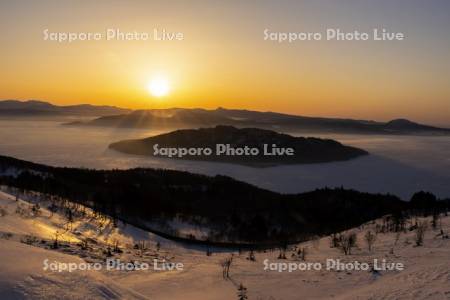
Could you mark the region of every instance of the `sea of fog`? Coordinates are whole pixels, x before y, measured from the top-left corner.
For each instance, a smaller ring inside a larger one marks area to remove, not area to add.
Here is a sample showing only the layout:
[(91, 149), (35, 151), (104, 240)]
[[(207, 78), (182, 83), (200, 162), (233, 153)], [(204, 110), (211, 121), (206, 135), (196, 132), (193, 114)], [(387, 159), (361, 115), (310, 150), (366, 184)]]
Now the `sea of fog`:
[(143, 157), (119, 153), (108, 149), (108, 143), (125, 139), (148, 137), (162, 132), (147, 130), (99, 128), (89, 127), (70, 127), (61, 125), (61, 121), (9, 120), (0, 120), (0, 154), (49, 165), (108, 169), (115, 168), (147, 167), (175, 169), (210, 175), (222, 174), (272, 190), (287, 193), (302, 192), (324, 187), (344, 187), (369, 192), (391, 193), (408, 200), (415, 191), (428, 190), (441, 197), (450, 197), (450, 137), (422, 136), (399, 136), (332, 134), (315, 134), (310, 136), (329, 138), (370, 151), (370, 155), (349, 161), (306, 165), (294, 165), (265, 168), (256, 168), (222, 163), (190, 161)]

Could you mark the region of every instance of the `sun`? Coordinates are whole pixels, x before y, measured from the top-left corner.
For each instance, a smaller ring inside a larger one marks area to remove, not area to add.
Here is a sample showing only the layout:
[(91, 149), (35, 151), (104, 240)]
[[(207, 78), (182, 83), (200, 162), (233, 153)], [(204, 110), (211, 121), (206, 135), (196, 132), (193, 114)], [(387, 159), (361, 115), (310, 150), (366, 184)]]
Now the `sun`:
[(154, 78), (150, 80), (147, 87), (149, 92), (152, 96), (158, 97), (162, 97), (167, 95), (170, 91), (170, 88), (169, 83), (167, 79), (162, 77), (157, 77), (159, 78)]

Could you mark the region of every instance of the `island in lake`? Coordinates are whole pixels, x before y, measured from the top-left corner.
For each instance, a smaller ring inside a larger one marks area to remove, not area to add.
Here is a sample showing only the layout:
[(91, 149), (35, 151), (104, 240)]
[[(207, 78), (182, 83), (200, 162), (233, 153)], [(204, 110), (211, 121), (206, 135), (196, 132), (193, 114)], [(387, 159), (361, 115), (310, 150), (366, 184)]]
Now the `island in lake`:
[(365, 150), (345, 145), (333, 140), (308, 137), (296, 137), (269, 130), (254, 128), (236, 128), (232, 126), (221, 125), (211, 128), (189, 129), (179, 130), (143, 139), (124, 140), (110, 144), (108, 148), (129, 154), (192, 160), (211, 161), (241, 164), (258, 167), (264, 167), (285, 164), (301, 164), (318, 163), (347, 160), (368, 154)]

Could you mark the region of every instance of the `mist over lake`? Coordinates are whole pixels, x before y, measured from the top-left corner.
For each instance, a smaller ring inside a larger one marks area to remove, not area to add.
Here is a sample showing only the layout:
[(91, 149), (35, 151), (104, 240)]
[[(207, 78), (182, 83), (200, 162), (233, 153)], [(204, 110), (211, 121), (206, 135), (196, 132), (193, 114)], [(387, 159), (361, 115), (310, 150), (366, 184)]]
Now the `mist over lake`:
[(377, 193), (391, 193), (407, 199), (417, 190), (428, 190), (440, 197), (450, 197), (450, 136), (402, 136), (331, 134), (290, 134), (334, 139), (345, 144), (369, 151), (370, 155), (347, 161), (304, 165), (289, 165), (266, 168), (257, 168), (223, 163), (190, 161), (128, 155), (108, 149), (109, 143), (125, 139), (141, 138), (163, 133), (159, 131), (132, 129), (117, 129), (93, 127), (74, 127), (62, 126), (60, 121), (12, 120), (0, 120), (0, 154), (55, 166), (81, 167), (103, 169), (145, 167), (174, 169), (209, 175), (222, 174), (272, 190), (285, 193), (303, 192), (326, 186), (352, 188), (361, 191)]

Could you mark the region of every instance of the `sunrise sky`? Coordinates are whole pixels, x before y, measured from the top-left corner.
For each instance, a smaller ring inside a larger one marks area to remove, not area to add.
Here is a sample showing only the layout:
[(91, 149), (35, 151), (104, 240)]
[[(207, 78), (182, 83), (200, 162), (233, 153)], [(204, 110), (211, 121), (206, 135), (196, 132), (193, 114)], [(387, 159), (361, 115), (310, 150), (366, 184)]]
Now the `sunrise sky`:
[[(113, 105), (134, 108), (199, 107), (210, 108), (222, 107), (277, 111), (304, 115), (384, 120), (402, 117), (433, 124), (450, 125), (450, 1), (444, 0), (425, 1), (413, 0), (360, 1), (315, 0), (311, 1), (169, 1), (76, 1), (0, 1), (1, 48), (0, 99), (38, 99), (62, 105), (84, 103)], [(308, 31), (319, 32), (338, 27), (346, 31), (360, 31), (371, 32), (373, 28), (385, 28), (391, 31), (402, 32), (406, 35), (405, 41), (308, 41), (280, 44), (273, 41), (264, 41), (264, 30), (291, 32)], [(44, 40), (43, 30), (47, 29), (51, 32), (104, 32), (106, 28), (118, 28), (122, 31), (152, 32), (156, 29), (183, 33), (184, 41), (80, 41), (65, 44)], [(164, 77), (170, 86), (170, 91), (162, 97), (156, 97), (149, 92), (149, 80)]]

